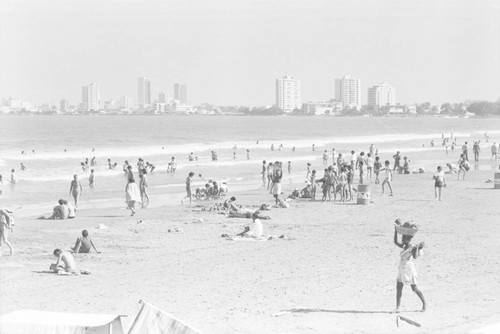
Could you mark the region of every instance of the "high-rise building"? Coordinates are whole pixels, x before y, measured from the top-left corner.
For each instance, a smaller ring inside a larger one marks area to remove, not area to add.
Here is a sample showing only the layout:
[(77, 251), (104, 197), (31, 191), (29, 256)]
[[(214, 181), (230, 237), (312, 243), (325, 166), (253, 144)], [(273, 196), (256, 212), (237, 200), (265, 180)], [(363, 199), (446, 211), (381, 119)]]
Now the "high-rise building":
[(63, 112), (67, 112), (69, 109), (69, 103), (67, 99), (61, 99), (60, 104), (60, 111)]
[(139, 77), (138, 80), (138, 97), (137, 101), (138, 101), (139, 108), (146, 108), (150, 106), (151, 106), (151, 83), (150, 79), (143, 77)]
[(341, 101), (344, 105), (348, 105), (352, 107), (361, 107), (361, 80), (353, 78), (349, 76), (345, 76), (342, 78), (335, 80), (335, 99)]
[(180, 104), (187, 104), (187, 88), (186, 84), (182, 84), (176, 83), (174, 85), (174, 99), (178, 101), (179, 101)]
[(373, 106), (394, 106), (396, 103), (396, 95), (394, 86), (384, 82), (378, 85), (368, 88), (368, 105)]
[(99, 104), (100, 96), (97, 84), (96, 83), (92, 83), (90, 84), (82, 87), (82, 103), (83, 111), (98, 111), (99, 109)]
[(167, 94), (165, 92), (161, 92), (159, 93), (158, 102), (161, 103), (166, 103), (167, 98)]
[(276, 107), (286, 112), (291, 112), (295, 109), (301, 109), (302, 106), (301, 101), (301, 81), (290, 76), (285, 76), (282, 78), (276, 79)]

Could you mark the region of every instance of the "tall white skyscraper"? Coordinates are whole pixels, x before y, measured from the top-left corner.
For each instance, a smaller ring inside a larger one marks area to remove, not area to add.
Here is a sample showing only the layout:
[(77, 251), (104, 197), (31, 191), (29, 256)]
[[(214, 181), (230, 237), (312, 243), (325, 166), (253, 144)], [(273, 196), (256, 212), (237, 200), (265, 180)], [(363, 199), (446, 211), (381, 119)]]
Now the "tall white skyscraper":
[(96, 83), (92, 83), (90, 84), (82, 87), (82, 101), (83, 111), (98, 111), (99, 109), (100, 94)]
[(396, 104), (396, 94), (394, 86), (384, 82), (378, 85), (368, 88), (368, 105), (373, 106), (385, 106), (387, 105), (392, 106)]
[(137, 99), (140, 108), (143, 108), (151, 106), (151, 83), (150, 79), (143, 77), (139, 77), (138, 80), (138, 101)]
[(186, 84), (182, 84), (176, 83), (174, 85), (174, 99), (178, 101), (182, 104), (187, 104), (187, 88)]
[(301, 81), (290, 76), (285, 76), (282, 78), (276, 79), (276, 107), (286, 112), (291, 112), (295, 109), (301, 109), (302, 106), (301, 101)]
[(345, 76), (342, 78), (335, 80), (335, 99), (341, 101), (344, 105), (348, 105), (352, 107), (361, 107), (361, 80), (353, 78), (349, 76)]

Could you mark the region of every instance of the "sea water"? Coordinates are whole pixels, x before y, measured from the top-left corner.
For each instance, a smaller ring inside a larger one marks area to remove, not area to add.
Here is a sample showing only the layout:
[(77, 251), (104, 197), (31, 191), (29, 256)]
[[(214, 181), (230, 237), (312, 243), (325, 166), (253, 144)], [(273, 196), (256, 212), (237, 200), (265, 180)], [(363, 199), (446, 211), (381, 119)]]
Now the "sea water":
[[(481, 140), (484, 154), (489, 155), (489, 144), (500, 139), (500, 119), (471, 119), (424, 117), (325, 117), (241, 116), (93, 116), (25, 116), (1, 115), (0, 158), (0, 174), (4, 177), (1, 186), (0, 205), (20, 208), (42, 205), (48, 209), (60, 198), (70, 199), (69, 188), (73, 175), (78, 175), (84, 187), (82, 205), (113, 199), (123, 201), (126, 181), (121, 167), (126, 159), (135, 168), (139, 157), (156, 165), (155, 172), (147, 177), (151, 194), (182, 193), (187, 172), (196, 172), (195, 185), (203, 185), (209, 178), (228, 183), (230, 188), (259, 185), (262, 160), (275, 161), (292, 162), (293, 173), (302, 173), (307, 162), (311, 162), (313, 167), (322, 168), (321, 157), (325, 149), (331, 158), (332, 147), (348, 159), (351, 150), (367, 152), (372, 143), (383, 159), (390, 159), (397, 149), (407, 156), (419, 151), (445, 150), (441, 145), (442, 137), (457, 137), (456, 156), (462, 143), (469, 140), (469, 150), (472, 151), (472, 140)], [(88, 188), (89, 171), (83, 171), (80, 163), (94, 156), (97, 162), (94, 167), (96, 182), (94, 189)], [(175, 157), (179, 167), (175, 175), (166, 172), (171, 157)], [(17, 183), (13, 186), (8, 183), (11, 169), (15, 169)], [(211, 160), (211, 150), (216, 150), (219, 159), (215, 162)], [(108, 168), (107, 159), (118, 165), (113, 171)], [(197, 161), (187, 161), (191, 151), (197, 157)], [(20, 171), (20, 162), (26, 166), (26, 171)], [(486, 144), (485, 132), (491, 139)], [(247, 148), (250, 152), (250, 160), (246, 156)], [(431, 139), (435, 144), (434, 148), (430, 145)]]

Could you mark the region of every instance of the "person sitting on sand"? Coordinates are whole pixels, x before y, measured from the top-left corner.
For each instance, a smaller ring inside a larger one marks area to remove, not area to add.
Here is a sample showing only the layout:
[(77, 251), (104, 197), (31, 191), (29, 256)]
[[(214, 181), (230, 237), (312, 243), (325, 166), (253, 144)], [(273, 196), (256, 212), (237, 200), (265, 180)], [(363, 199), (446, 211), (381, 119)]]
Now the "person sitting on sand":
[(220, 197), (225, 196), (228, 192), (228, 187), (226, 182), (223, 182), (219, 187), (219, 195)]
[(76, 241), (75, 245), (71, 250), (75, 253), (90, 253), (91, 248), (92, 248), (97, 252), (95, 253), (100, 253), (96, 248), (92, 240), (89, 236), (89, 234), (87, 230), (83, 230), (82, 233), (82, 237), (79, 237)]
[(57, 259), (56, 263), (50, 265), (50, 270), (59, 274), (76, 274), (76, 266), (74, 258), (71, 253), (67, 251), (63, 251), (60, 249), (55, 249), (53, 254)]
[(233, 204), (236, 200), (236, 198), (234, 196), (224, 201), (223, 206), (225, 208), (229, 211), (238, 211), (238, 208)]
[(39, 219), (52, 219), (50, 220), (57, 219), (68, 219), (69, 215), (69, 210), (68, 206), (65, 205), (65, 200), (61, 199), (57, 202), (60, 204), (53, 208), (53, 212), (51, 216), (47, 218), (43, 217), (42, 215)]
[(259, 217), (259, 211), (255, 211), (252, 215), (252, 223), (250, 226), (246, 226), (243, 232), (237, 234), (237, 236), (258, 238), (263, 236), (263, 228), (262, 223), (258, 217)]
[(311, 184), (307, 184), (307, 186), (300, 191), (300, 198), (305, 198), (309, 199), (312, 198), (312, 189)]
[(66, 199), (65, 201), (64, 199), (63, 204), (68, 210), (68, 219), (72, 219), (76, 217), (76, 209), (71, 203), (70, 205)]
[[(424, 312), (426, 309), (426, 303), (423, 294), (417, 287), (417, 273), (414, 264), (412, 260), (422, 255), (422, 249), (424, 246), (424, 241), (416, 245), (412, 246), (411, 243), (412, 235), (402, 235), (402, 242), (398, 243), (398, 233), (395, 226), (394, 237), (394, 242), (398, 247), (403, 249), (400, 254), (400, 261), (398, 267), (397, 286), (397, 303), (395, 313), (399, 313), (402, 294), (403, 285), (410, 285), (412, 289), (417, 295), (419, 297), (423, 304), (421, 311)], [(411, 224), (408, 221), (401, 226), (411, 228)]]

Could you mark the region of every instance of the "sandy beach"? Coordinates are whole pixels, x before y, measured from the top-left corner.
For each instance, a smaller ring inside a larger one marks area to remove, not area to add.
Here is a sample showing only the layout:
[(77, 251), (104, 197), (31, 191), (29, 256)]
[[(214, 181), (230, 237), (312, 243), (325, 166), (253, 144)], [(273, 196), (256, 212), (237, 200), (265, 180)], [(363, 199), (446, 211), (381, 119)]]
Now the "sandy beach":
[[(295, 200), (288, 209), (273, 208), (266, 212), (272, 219), (263, 221), (265, 235), (288, 237), (262, 241), (233, 241), (222, 238), (221, 234), (235, 235), (251, 221), (203, 211), (198, 207), (206, 202), (180, 205), (180, 198), (166, 202), (160, 193), (151, 196), (152, 205), (131, 218), (123, 203), (105, 202), (91, 209), (80, 208), (76, 220), (37, 220), (35, 216), (18, 217), (14, 233), (10, 236), (17, 253), (8, 257), (4, 246), (0, 263), (1, 293), (0, 314), (19, 309), (35, 309), (56, 311), (125, 314), (125, 328), (131, 324), (142, 298), (207, 333), (395, 333), (399, 332), (422, 333), (432, 332), (463, 333), (500, 320), (500, 265), (496, 255), (500, 191), (484, 181), (493, 180), (495, 164), (484, 157), (466, 176), (465, 181), (456, 181), (456, 175), (446, 175), (448, 187), (444, 189), (442, 202), (434, 201), (432, 170), (422, 174), (394, 175), (394, 197), (381, 194), (380, 185), (372, 185), (371, 203), (365, 206), (348, 203)], [(415, 261), (419, 277), (418, 285), (427, 299), (428, 311), (420, 314), (421, 303), (408, 286), (403, 290), (402, 315), (421, 324), (420, 329), (402, 321), (397, 328), (395, 313), (395, 290), (399, 250), (393, 243), (393, 223), (396, 218), (412, 219), (421, 226), (414, 241), (426, 241), (425, 255)], [(92, 271), (90, 276), (60, 276), (44, 272), (54, 260), (53, 248), (69, 249), (83, 229), (88, 229), (101, 254), (79, 254), (75, 256), (78, 269)], [(250, 206), (273, 203), (273, 197), (257, 183), (253, 188), (231, 192), (239, 204)], [(305, 183), (284, 175), (282, 191), (286, 194)], [(414, 161), (435, 160), (432, 152), (412, 155)], [(169, 233), (168, 229), (183, 228), (183, 233)], [(95, 228), (102, 223), (107, 229)]]

